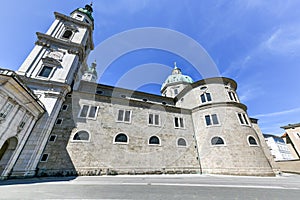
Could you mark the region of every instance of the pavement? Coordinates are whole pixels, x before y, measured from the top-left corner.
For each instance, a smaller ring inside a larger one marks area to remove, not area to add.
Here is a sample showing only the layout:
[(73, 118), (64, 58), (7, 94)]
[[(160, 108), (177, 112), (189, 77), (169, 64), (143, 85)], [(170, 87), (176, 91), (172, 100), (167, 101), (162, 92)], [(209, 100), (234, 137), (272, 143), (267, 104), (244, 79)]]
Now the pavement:
[(152, 199), (156, 200), (193, 199), (244, 199), (275, 199), (282, 200), (286, 199), (293, 200), (300, 200), (300, 176), (292, 174), (283, 174), (282, 176), (272, 177), (229, 176), (215, 175), (157, 175), (115, 176), (91, 176), (69, 177), (54, 177), (8, 180), (0, 181), (0, 199), (93, 199), (108, 200), (125, 199), (148, 200)]

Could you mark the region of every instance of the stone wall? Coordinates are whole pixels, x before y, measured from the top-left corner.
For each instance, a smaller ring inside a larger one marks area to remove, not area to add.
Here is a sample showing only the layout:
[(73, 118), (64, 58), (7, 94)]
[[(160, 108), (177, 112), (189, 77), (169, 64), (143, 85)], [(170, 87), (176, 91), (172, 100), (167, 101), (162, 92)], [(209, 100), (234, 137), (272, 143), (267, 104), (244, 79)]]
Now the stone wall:
[(298, 158), (298, 160), (282, 161), (277, 161), (276, 163), (279, 167), (282, 172), (293, 173), (295, 173), (300, 174), (300, 161)]
[[(113, 99), (104, 96), (87, 94), (79, 92), (73, 92), (72, 98), (68, 97), (65, 103), (68, 107), (68, 111), (61, 111), (58, 117), (63, 119), (63, 124), (55, 126), (51, 134), (57, 136), (56, 142), (48, 142), (44, 153), (50, 154), (47, 162), (40, 162), (38, 167), (39, 169), (39, 175), (46, 175), (77, 174), (81, 175), (120, 174), (141, 174), (182, 173), (200, 173), (200, 167), (197, 153), (193, 126), (190, 111), (168, 106), (154, 104), (145, 102), (129, 101), (121, 99)], [(90, 105), (99, 106), (97, 117), (95, 120), (78, 118), (78, 114), (82, 105)], [(132, 110), (132, 117), (130, 123), (117, 122), (116, 118), (119, 109)], [(74, 135), (81, 130), (87, 131), (90, 135), (89, 141), (77, 141), (73, 140)], [(153, 126), (148, 124), (148, 117), (149, 113), (159, 114), (160, 118), (160, 126)], [(128, 137), (128, 144), (123, 144), (115, 143), (114, 138), (119, 133), (125, 133)], [(174, 128), (174, 116), (182, 117), (184, 120), (184, 128)], [(160, 145), (149, 145), (149, 137), (156, 136), (160, 139)], [(176, 145), (179, 138), (184, 138), (188, 145), (184, 147)]]

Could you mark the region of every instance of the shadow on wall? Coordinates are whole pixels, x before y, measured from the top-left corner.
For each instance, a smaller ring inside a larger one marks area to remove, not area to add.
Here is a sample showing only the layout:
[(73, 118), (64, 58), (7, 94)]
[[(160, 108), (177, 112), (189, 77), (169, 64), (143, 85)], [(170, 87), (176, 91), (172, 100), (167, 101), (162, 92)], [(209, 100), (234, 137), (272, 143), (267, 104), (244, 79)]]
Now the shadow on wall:
[(71, 93), (66, 96), (66, 100), (63, 104), (53, 129), (50, 135), (46, 146), (43, 153), (40, 161), (38, 165), (37, 170), (36, 176), (41, 177), (53, 176), (57, 177), (72, 176), (77, 176), (77, 173), (68, 151), (67, 150), (67, 146), (71, 136), (72, 130), (76, 127), (76, 123), (75, 123), (73, 118), (72, 99), (72, 95)]

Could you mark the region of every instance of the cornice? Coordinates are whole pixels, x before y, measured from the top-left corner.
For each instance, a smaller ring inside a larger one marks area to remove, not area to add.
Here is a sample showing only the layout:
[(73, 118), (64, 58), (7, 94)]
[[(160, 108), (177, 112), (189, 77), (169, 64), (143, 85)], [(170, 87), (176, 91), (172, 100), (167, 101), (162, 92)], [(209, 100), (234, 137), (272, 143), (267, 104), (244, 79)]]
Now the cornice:
[(55, 38), (49, 35), (43, 33), (37, 32), (38, 41), (36, 41), (36, 45), (44, 46), (48, 48), (52, 45), (49, 45), (54, 43), (67, 49), (69, 54), (75, 54), (79, 56), (80, 60), (82, 60), (83, 62), (85, 51), (85, 49), (83, 45), (80, 45), (76, 43)]
[[(48, 88), (52, 88), (57, 87), (67, 91), (68, 92), (72, 91), (71, 90), (71, 87), (66, 83), (59, 82), (50, 80), (44, 80), (36, 79), (24, 76), (21, 76), (22, 80), (26, 83), (26, 85), (30, 84), (31, 85), (36, 85), (40, 87)], [(50, 86), (52, 87), (49, 87)]]
[(220, 107), (229, 107), (227, 106), (233, 107), (237, 107), (243, 109), (246, 113), (247, 109), (247, 106), (241, 103), (235, 102), (218, 102), (216, 103), (206, 103), (208, 104), (198, 106), (192, 109), (194, 113), (195, 112), (200, 110), (204, 110), (209, 108)]
[(293, 128), (300, 127), (300, 123), (295, 123), (297, 124), (289, 124), (285, 126), (280, 127), (280, 128), (287, 129)]

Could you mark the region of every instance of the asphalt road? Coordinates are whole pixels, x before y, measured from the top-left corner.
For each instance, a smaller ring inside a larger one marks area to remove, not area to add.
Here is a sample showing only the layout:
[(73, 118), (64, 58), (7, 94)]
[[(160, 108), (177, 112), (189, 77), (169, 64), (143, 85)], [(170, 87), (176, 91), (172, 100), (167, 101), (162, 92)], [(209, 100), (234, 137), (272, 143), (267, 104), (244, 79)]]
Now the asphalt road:
[(242, 199), (240, 200), (250, 199), (285, 200), (283, 199), (296, 200), (300, 199), (300, 175), (283, 174), (285, 175), (278, 177), (249, 177), (227, 176), (199, 175), (187, 175), (133, 176), (112, 176), (90, 177), (54, 178), (12, 180), (0, 181), (0, 199), (94, 199), (109, 200), (124, 199), (147, 200), (167, 200), (210, 199)]

